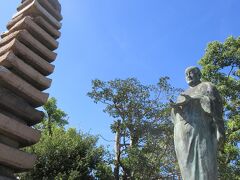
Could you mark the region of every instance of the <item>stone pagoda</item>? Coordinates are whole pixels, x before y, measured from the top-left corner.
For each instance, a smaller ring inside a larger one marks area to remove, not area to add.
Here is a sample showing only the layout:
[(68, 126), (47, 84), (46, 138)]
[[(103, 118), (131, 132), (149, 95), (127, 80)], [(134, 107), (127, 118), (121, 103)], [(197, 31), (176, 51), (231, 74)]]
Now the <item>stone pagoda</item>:
[(39, 141), (41, 132), (31, 127), (43, 120), (44, 112), (35, 109), (45, 104), (49, 95), (43, 91), (50, 87), (52, 80), (46, 77), (52, 73), (55, 67), (51, 63), (55, 60), (57, 55), (54, 51), (58, 48), (58, 44), (57, 40), (61, 34), (59, 31), (61, 27), (60, 21), (62, 20), (61, 11), (61, 6), (57, 0), (22, 0), (22, 1), (12, 19), (7, 25), (8, 30), (1, 35), (0, 44), (0, 179), (15, 179), (14, 174), (32, 169), (36, 160), (36, 156), (22, 151), (21, 148), (33, 145)]

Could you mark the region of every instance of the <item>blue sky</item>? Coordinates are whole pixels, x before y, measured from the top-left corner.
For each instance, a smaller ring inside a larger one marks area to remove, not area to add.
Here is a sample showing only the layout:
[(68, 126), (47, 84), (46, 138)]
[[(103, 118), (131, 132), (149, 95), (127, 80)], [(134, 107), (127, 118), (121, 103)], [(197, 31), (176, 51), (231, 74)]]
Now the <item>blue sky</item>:
[[(58, 106), (68, 114), (70, 126), (94, 134), (100, 134), (107, 139), (111, 140), (114, 136), (111, 133), (109, 127), (112, 119), (102, 112), (103, 106), (99, 104), (94, 104), (92, 100), (85, 94), (91, 90), (91, 80), (97, 78), (105, 81), (117, 78), (137, 77), (142, 83), (149, 84), (156, 83), (161, 76), (170, 76), (172, 85), (176, 87), (187, 88), (184, 78), (184, 71), (187, 66), (193, 65), (197, 65), (197, 61), (203, 56), (207, 43), (214, 40), (223, 41), (230, 35), (239, 36), (240, 22), (239, 0), (146, 0), (61, 0), (63, 19), (62, 37), (59, 39), (60, 45), (57, 51), (58, 57), (55, 63), (55, 72), (50, 76), (53, 80), (51, 88), (45, 91), (58, 100)], [(7, 23), (15, 12), (20, 0), (0, 0), (0, 31), (3, 32)], [(99, 143), (108, 144), (102, 138)]]

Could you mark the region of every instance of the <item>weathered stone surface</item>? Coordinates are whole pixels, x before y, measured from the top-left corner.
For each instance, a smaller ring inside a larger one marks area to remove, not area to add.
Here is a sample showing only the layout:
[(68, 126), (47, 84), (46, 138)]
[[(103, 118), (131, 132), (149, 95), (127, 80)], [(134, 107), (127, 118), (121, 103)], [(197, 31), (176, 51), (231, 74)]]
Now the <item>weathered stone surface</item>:
[[(58, 1), (55, 0), (50, 2), (49, 0), (48, 1), (44, 0), (38, 0), (38, 1), (40, 4), (42, 6), (53, 16), (59, 21), (61, 21), (63, 19), (58, 6), (60, 5), (59, 3), (57, 4)], [(27, 0), (22, 3), (21, 3), (17, 9), (19, 11), (20, 11), (30, 4), (31, 2), (32, 4), (33, 0)]]
[(36, 156), (21, 151), (0, 143), (0, 164), (14, 169), (19, 172), (33, 168), (34, 164), (36, 160)]
[(49, 4), (50, 2), (54, 8), (59, 12), (61, 12), (61, 3), (60, 5), (59, 0), (49, 0)]
[(12, 92), (3, 87), (0, 87), (0, 108), (7, 112), (12, 113), (13, 115), (22, 119), (30, 126), (34, 125), (38, 123), (43, 119), (44, 115), (45, 114), (41, 111), (35, 109), (31, 106), (23, 99)]
[(1, 128), (0, 129), (1, 134), (0, 132), (0, 143), (2, 143), (11, 147), (13, 147), (18, 149), (19, 147), (19, 142), (17, 142), (17, 141), (5, 136), (6, 135), (3, 135), (2, 131), (1, 133)]
[[(53, 2), (51, 3), (50, 1), (42, 0), (38, 0), (39, 3), (53, 16), (57, 21), (61, 21), (63, 18), (60, 12), (61, 11), (59, 11), (55, 8), (53, 4), (54, 2), (53, 0), (50, 0)], [(56, 2), (55, 0), (55, 4), (56, 5), (57, 0)]]
[(23, 98), (30, 104), (35, 107), (38, 107), (46, 103), (49, 95), (46, 93), (42, 92), (38, 90), (28, 83), (4, 67), (2, 66), (0, 66), (0, 86), (1, 84), (4, 88), (5, 87), (15, 93), (19, 96)]
[(26, 16), (31, 15), (32, 17), (41, 16), (44, 18), (57, 29), (60, 29), (61, 27), (61, 23), (53, 16), (41, 5), (40, 4), (37, 0), (35, 0), (29, 4), (13, 16), (13, 18), (18, 16), (22, 14), (22, 15)]
[(18, 8), (18, 12), (14, 15), (12, 20), (7, 24), (8, 31), (1, 35), (0, 46), (0, 180), (16, 179), (13, 173), (25, 171), (33, 167), (36, 157), (18, 150), (19, 148), (28, 146), (34, 144), (40, 140), (40, 132), (30, 127), (40, 122), (44, 118), (44, 113), (34, 108), (41, 106), (47, 101), (48, 93), (40, 92), (51, 86), (51, 79), (45, 77), (52, 73), (54, 69), (54, 65), (50, 64), (56, 59), (56, 53), (52, 52), (58, 47), (58, 42), (55, 40), (61, 36), (60, 30), (62, 17), (61, 12), (61, 6), (58, 0), (22, 0), (22, 4)]
[(36, 17), (33, 19), (36, 24), (38, 25), (50, 35), (55, 39), (57, 39), (61, 36), (61, 32), (56, 29), (49, 23), (40, 16), (39, 16), (37, 17)]
[(22, 3), (17, 7), (17, 11), (19, 11), (26, 7), (28, 5), (34, 1), (32, 0), (22, 0)]
[[(58, 39), (60, 37), (61, 33), (60, 31), (55, 28), (43, 18), (41, 16), (37, 16), (37, 17), (32, 18), (33, 21), (46, 32), (55, 39)], [(7, 28), (9, 30), (17, 23), (25, 17), (22, 15), (20, 15), (18, 16), (13, 19), (8, 23)], [(4, 36), (5, 32), (3, 35)]]
[(4, 37), (0, 42), (0, 46), (6, 45), (8, 43), (15, 38), (16, 39), (18, 40), (37, 54), (45, 60), (49, 62), (51, 62), (55, 60), (56, 58), (56, 53), (53, 52), (47, 48), (32, 36), (28, 31), (24, 29), (25, 30), (16, 31), (12, 33), (7, 36)]
[(30, 49), (16, 39), (14, 39), (6, 45), (2, 47), (0, 47), (0, 56), (10, 51), (14, 52), (14, 54), (20, 58), (25, 62), (33, 67), (42, 74), (44, 75), (48, 75), (52, 73), (54, 69), (54, 65), (51, 64), (46, 61), (39, 56)]
[(0, 180), (16, 180), (16, 179), (13, 174), (14, 174), (14, 171), (12, 169), (1, 166), (0, 167)]
[(38, 142), (41, 136), (40, 131), (37, 130), (23, 124), (1, 113), (0, 114), (0, 130), (1, 134), (5, 135), (5, 136), (17, 141), (18, 142), (20, 143), (20, 147), (23, 147), (32, 145)]
[(35, 87), (40, 90), (44, 90), (50, 87), (52, 80), (44, 76), (37, 71), (33, 68), (27, 64), (19, 58), (11, 51), (8, 52), (4, 54), (5, 55), (0, 56), (0, 65), (1, 65), (9, 69), (17, 75), (25, 80)]
[(27, 122), (20, 117), (15, 115), (16, 114), (14, 114), (10, 112), (9, 113), (5, 107), (4, 109), (6, 110), (3, 110), (3, 109), (0, 105), (1, 109), (0, 107), (0, 113), (5, 115), (6, 116), (7, 116), (13, 119), (22, 124), (27, 125)]
[[(57, 10), (59, 12), (61, 12), (61, 3), (60, 5), (59, 0), (48, 0), (51, 5), (52, 3), (52, 5), (56, 11)], [(22, 4), (25, 3), (27, 2), (25, 1), (30, 1), (31, 3), (31, 0), (22, 0)]]
[(21, 10), (31, 3), (32, 3), (33, 0), (22, 0), (20, 5), (17, 7), (17, 11), (20, 11)]
[[(6, 26), (8, 30), (12, 28), (15, 24), (24, 18), (26, 16), (20, 15), (12, 19), (8, 22), (7, 26)], [(2, 36), (7, 32), (3, 33), (4, 34), (0, 36)]]
[[(25, 16), (27, 17), (24, 17), (15, 23), (7, 32), (3, 33), (1, 37), (3, 38), (8, 35), (16, 31), (20, 30), (25, 29), (36, 39), (44, 45), (49, 49), (51, 50), (55, 50), (58, 46), (58, 42), (50, 35), (45, 31), (38, 25), (36, 24), (30, 16)], [(8, 23), (11, 24), (12, 26), (12, 23)]]
[[(12, 178), (4, 176), (1, 176), (0, 174), (0, 180), (16, 180), (16, 178), (12, 177)], [(1, 175), (1, 171), (0, 173)]]

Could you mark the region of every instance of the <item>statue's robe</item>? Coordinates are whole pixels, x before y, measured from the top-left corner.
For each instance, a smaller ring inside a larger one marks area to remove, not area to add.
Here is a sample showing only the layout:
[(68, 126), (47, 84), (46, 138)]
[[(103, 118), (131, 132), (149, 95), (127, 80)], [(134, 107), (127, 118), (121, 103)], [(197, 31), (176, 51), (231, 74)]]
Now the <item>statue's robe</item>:
[[(174, 125), (174, 137), (175, 149), (179, 164), (182, 177), (185, 180), (218, 180), (217, 165), (217, 127), (220, 131), (224, 131), (224, 125), (222, 117), (222, 102), (218, 92), (214, 85), (208, 82), (202, 82), (196, 86), (188, 89), (183, 93), (192, 97), (190, 101), (186, 104), (172, 110), (172, 118)], [(177, 102), (182, 102), (184, 97), (179, 95)]]

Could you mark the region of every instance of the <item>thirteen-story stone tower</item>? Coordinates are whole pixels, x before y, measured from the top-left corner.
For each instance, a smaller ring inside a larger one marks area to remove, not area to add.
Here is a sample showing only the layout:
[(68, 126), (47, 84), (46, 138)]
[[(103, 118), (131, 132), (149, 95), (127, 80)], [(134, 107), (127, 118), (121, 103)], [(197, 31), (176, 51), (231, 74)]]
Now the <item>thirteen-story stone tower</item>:
[(1, 35), (0, 46), (0, 179), (15, 179), (13, 173), (22, 172), (33, 168), (36, 159), (35, 155), (29, 154), (20, 150), (20, 148), (33, 145), (39, 141), (41, 132), (31, 127), (41, 121), (44, 116), (44, 113), (36, 109), (46, 103), (49, 95), (43, 91), (50, 87), (52, 80), (47, 77), (54, 71), (54, 65), (50, 64), (55, 60), (57, 55), (54, 51), (58, 46), (57, 40), (60, 36), (60, 32), (62, 16), (61, 15), (61, 7), (58, 0), (22, 0), (21, 5), (17, 8), (17, 12), (7, 26), (8, 31)]

